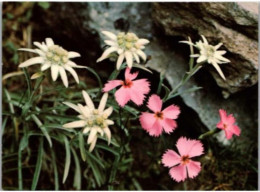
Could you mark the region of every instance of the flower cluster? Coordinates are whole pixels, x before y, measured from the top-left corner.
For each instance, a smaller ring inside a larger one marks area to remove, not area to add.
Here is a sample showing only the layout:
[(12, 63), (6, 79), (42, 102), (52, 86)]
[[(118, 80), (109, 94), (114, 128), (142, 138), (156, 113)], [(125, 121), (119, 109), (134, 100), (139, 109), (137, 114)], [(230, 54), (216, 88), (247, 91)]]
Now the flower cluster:
[(198, 54), (193, 54), (189, 56), (191, 57), (198, 58), (197, 61), (197, 63), (201, 63), (206, 62), (213, 65), (221, 77), (225, 80), (227, 80), (226, 79), (218, 64), (221, 64), (230, 62), (231, 61), (222, 56), (227, 52), (223, 50), (217, 50), (224, 44), (220, 43), (215, 46), (209, 44), (206, 38), (202, 35), (201, 34), (203, 41), (200, 40), (197, 42), (195, 44), (189, 41), (182, 41), (180, 42), (186, 43), (198, 49), (200, 53)]
[(20, 51), (26, 51), (34, 53), (40, 55), (36, 57), (34, 57), (20, 64), (19, 67), (22, 68), (37, 64), (41, 64), (41, 71), (44, 71), (51, 67), (51, 74), (53, 81), (57, 80), (59, 73), (64, 84), (67, 88), (68, 86), (68, 79), (67, 75), (65, 71), (66, 70), (71, 73), (77, 83), (79, 83), (79, 79), (77, 74), (73, 68), (84, 68), (84, 66), (80, 66), (76, 64), (70, 60), (71, 58), (80, 57), (80, 54), (76, 52), (69, 51), (69, 52), (59, 46), (54, 44), (53, 40), (50, 38), (46, 38), (46, 43), (44, 42), (40, 43), (38, 42), (34, 42), (34, 44), (37, 48), (35, 49), (21, 48)]
[(134, 60), (138, 63), (140, 63), (140, 56), (145, 62), (146, 58), (146, 54), (141, 50), (145, 48), (144, 44), (145, 45), (149, 43), (150, 42), (146, 39), (140, 39), (133, 33), (127, 33), (121, 32), (116, 35), (110, 32), (106, 31), (102, 31), (103, 34), (107, 36), (110, 40), (105, 40), (105, 43), (111, 48), (106, 49), (102, 56), (96, 61), (99, 62), (107, 58), (108, 58), (111, 53), (115, 52), (119, 55), (117, 61), (116, 66), (118, 71), (125, 58), (129, 68), (132, 68), (133, 62)]
[[(107, 31), (101, 32), (110, 39), (104, 42), (109, 46), (97, 61), (97, 63), (109, 57), (111, 53), (116, 52), (118, 55), (116, 66), (117, 70), (119, 70), (125, 58), (127, 66), (124, 72), (124, 79), (113, 79), (108, 81), (103, 88), (104, 93), (97, 109), (87, 91), (82, 91), (83, 97), (85, 101), (85, 105), (68, 102), (64, 102), (64, 104), (78, 112), (78, 120), (64, 124), (63, 128), (82, 128), (82, 133), (88, 135), (87, 144), (90, 144), (89, 151), (91, 151), (95, 148), (98, 137), (105, 136), (109, 145), (111, 141), (111, 133), (109, 126), (115, 124), (109, 117), (113, 111), (112, 105), (105, 110), (108, 97), (108, 92), (116, 88), (119, 88), (115, 92), (115, 99), (120, 107), (124, 108), (126, 104), (131, 101), (138, 106), (143, 105), (150, 91), (151, 84), (146, 78), (138, 79), (139, 72), (130, 73), (134, 61), (140, 63), (140, 56), (145, 62), (146, 58), (146, 54), (142, 51), (149, 42), (147, 39), (140, 39), (133, 33), (119, 33), (116, 35)], [(80, 54), (75, 52), (69, 52), (54, 43), (51, 38), (46, 38), (46, 43), (33, 42), (37, 49), (21, 49), (19, 50), (32, 52), (40, 55), (30, 59), (20, 64), (19, 67), (25, 67), (36, 64), (41, 64), (41, 72), (51, 68), (51, 76), (54, 82), (60, 73), (64, 86), (68, 87), (68, 79), (65, 70), (69, 71), (78, 84), (79, 80), (77, 73), (72, 69), (84, 67), (76, 64), (69, 59), (80, 56)], [(199, 140), (180, 137), (176, 144), (179, 153), (169, 149), (162, 155), (162, 164), (170, 169), (169, 173), (173, 180), (178, 182), (183, 181), (188, 178), (193, 178), (197, 176), (201, 169), (201, 163), (190, 159), (204, 154), (204, 148), (202, 142)], [(163, 101), (157, 94), (151, 94), (146, 105), (148, 109), (153, 112), (142, 111), (139, 120), (142, 128), (151, 136), (157, 137), (165, 133), (170, 134), (177, 128), (177, 124), (176, 120), (180, 114), (180, 108), (173, 104), (163, 107)], [(226, 78), (217, 64), (231, 62), (222, 56), (227, 52), (218, 50), (222, 43), (215, 46), (210, 45), (204, 36), (202, 36), (203, 41), (199, 41), (194, 44), (190, 41), (183, 41), (195, 47), (199, 50), (199, 54), (192, 54), (191, 57), (198, 58), (197, 63), (207, 62), (213, 65), (224, 80)], [(235, 123), (235, 119), (233, 115), (229, 115), (223, 110), (219, 109), (220, 121), (216, 127), (225, 131), (226, 139), (231, 139), (234, 134), (240, 136), (240, 128)]]
[(81, 115), (78, 116), (79, 120), (69, 123), (63, 125), (64, 128), (78, 128), (83, 127), (83, 133), (86, 134), (90, 132), (87, 142), (90, 146), (89, 151), (91, 151), (94, 149), (99, 133), (101, 137), (105, 134), (107, 138), (109, 144), (111, 140), (111, 134), (110, 130), (108, 126), (114, 124), (114, 122), (108, 118), (112, 113), (114, 108), (110, 107), (106, 109), (105, 108), (108, 96), (107, 92), (103, 96), (100, 102), (98, 109), (96, 109), (93, 102), (90, 97), (86, 91), (82, 91), (83, 96), (86, 103), (86, 105), (84, 106), (80, 104), (76, 105), (69, 102), (65, 102), (63, 103), (70, 107), (76, 111)]

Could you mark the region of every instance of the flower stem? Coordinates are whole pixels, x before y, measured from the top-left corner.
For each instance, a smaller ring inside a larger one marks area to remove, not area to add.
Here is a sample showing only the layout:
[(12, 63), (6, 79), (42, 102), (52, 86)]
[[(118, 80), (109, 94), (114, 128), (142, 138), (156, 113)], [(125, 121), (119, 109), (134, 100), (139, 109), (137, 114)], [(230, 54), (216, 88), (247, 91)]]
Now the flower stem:
[(215, 128), (205, 133), (200, 135), (198, 139), (205, 139), (203, 138), (216, 134), (214, 133), (218, 133), (220, 130), (221, 129)]

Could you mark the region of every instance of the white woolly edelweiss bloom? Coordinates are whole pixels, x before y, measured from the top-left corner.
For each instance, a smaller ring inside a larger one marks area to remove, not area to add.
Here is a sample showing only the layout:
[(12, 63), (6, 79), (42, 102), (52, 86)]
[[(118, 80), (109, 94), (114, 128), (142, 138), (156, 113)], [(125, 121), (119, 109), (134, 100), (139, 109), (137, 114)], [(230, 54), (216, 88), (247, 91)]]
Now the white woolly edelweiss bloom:
[(78, 83), (79, 83), (79, 79), (77, 74), (73, 68), (84, 68), (84, 66), (80, 66), (69, 60), (72, 58), (79, 57), (80, 57), (80, 54), (76, 52), (69, 51), (69, 52), (59, 46), (54, 44), (53, 40), (50, 38), (46, 38), (46, 43), (44, 42), (40, 43), (38, 42), (34, 42), (34, 45), (39, 48), (35, 49), (22, 48), (17, 50), (32, 52), (37, 54), (40, 56), (34, 57), (20, 64), (19, 67), (21, 68), (37, 64), (41, 64), (41, 71), (44, 71), (51, 67), (51, 74), (53, 81), (57, 80), (59, 73), (64, 84), (67, 88), (68, 86), (68, 80), (67, 75), (65, 71), (66, 70), (70, 72), (76, 81)]
[(117, 51), (118, 57), (116, 66), (118, 70), (119, 69), (125, 58), (129, 68), (131, 68), (134, 60), (138, 63), (140, 63), (140, 56), (145, 62), (146, 60), (146, 54), (141, 50), (145, 48), (144, 44), (145, 45), (149, 43), (150, 42), (146, 39), (140, 39), (133, 33), (129, 33), (119, 32), (117, 36), (114, 34), (110, 32), (106, 31), (102, 31), (103, 34), (107, 36), (110, 40), (105, 40), (104, 42), (111, 47), (105, 50), (101, 57), (96, 61), (99, 62), (109, 57), (110, 54)]
[(197, 62), (198, 63), (206, 62), (213, 65), (221, 77), (225, 80), (227, 80), (226, 79), (218, 64), (221, 64), (230, 62), (231, 61), (222, 56), (227, 52), (223, 50), (217, 50), (224, 44), (220, 43), (215, 46), (208, 44), (208, 42), (206, 38), (202, 35), (203, 43), (201, 40), (197, 42), (194, 44), (188, 41), (182, 41), (184, 42), (194, 46), (199, 49), (200, 53), (198, 54), (189, 55), (192, 57), (198, 57)]
[(63, 103), (70, 107), (76, 111), (81, 115), (77, 116), (81, 119), (79, 120), (62, 125), (65, 128), (78, 128), (83, 127), (83, 133), (86, 134), (90, 131), (87, 142), (90, 146), (89, 151), (91, 152), (94, 148), (99, 134), (103, 137), (104, 133), (106, 135), (108, 142), (108, 144), (110, 144), (111, 138), (111, 134), (110, 130), (108, 126), (114, 124), (114, 122), (113, 121), (108, 119), (108, 117), (112, 114), (113, 110), (112, 106), (106, 109), (105, 108), (108, 96), (108, 93), (106, 93), (102, 96), (98, 109), (95, 109), (93, 102), (90, 97), (86, 91), (82, 91), (83, 96), (86, 103), (86, 107), (80, 104), (76, 105), (69, 102), (65, 102)]

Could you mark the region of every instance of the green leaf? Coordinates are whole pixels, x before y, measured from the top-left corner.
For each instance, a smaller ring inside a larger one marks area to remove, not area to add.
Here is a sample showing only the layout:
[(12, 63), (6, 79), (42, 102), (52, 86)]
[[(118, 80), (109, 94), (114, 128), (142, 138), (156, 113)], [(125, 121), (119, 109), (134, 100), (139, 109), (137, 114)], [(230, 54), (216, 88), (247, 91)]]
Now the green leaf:
[(110, 147), (104, 145), (98, 144), (97, 143), (95, 147), (98, 148), (103, 149), (115, 155), (116, 156), (120, 155), (119, 154), (118, 151), (117, 151)]
[(160, 79), (157, 90), (157, 94), (159, 95), (161, 91), (161, 86), (162, 88), (163, 81), (165, 77), (165, 72), (161, 72), (160, 75)]
[(47, 130), (46, 129), (43, 125), (41, 121), (39, 120), (37, 116), (33, 115), (31, 115), (31, 116), (35, 122), (41, 130), (44, 135), (49, 143), (50, 147), (52, 147), (52, 142)]
[(18, 188), (19, 190), (23, 190), (23, 186), (22, 171), (22, 140), (19, 145), (18, 156)]
[(84, 138), (82, 133), (80, 131), (78, 135), (79, 139), (79, 146), (82, 160), (85, 161), (86, 161), (86, 152), (84, 144), (86, 144), (84, 142)]
[(153, 74), (153, 72), (144, 66), (136, 63), (134, 63), (133, 66), (134, 67), (141, 69), (150, 73)]
[(42, 165), (43, 153), (43, 138), (40, 138), (40, 144), (38, 150), (38, 155), (37, 159), (36, 166), (33, 178), (32, 187), (31, 185), (31, 190), (35, 190), (37, 185), (41, 170)]
[(81, 169), (79, 161), (77, 154), (73, 148), (71, 148), (72, 153), (73, 153), (75, 164), (75, 171), (74, 176), (73, 187), (77, 188), (76, 189), (76, 190), (80, 190), (81, 188)]
[(65, 163), (63, 178), (63, 183), (65, 183), (67, 177), (69, 172), (70, 167), (71, 159), (70, 147), (69, 142), (66, 136), (64, 136), (64, 141), (66, 154)]
[(54, 170), (54, 174), (55, 188), (56, 191), (59, 190), (59, 184), (58, 171), (56, 163), (56, 158), (55, 154), (53, 150), (53, 148), (51, 148), (51, 158), (52, 156), (51, 160)]
[(92, 162), (91, 158), (86, 158), (87, 162), (91, 168), (93, 172), (94, 176), (98, 186), (100, 187), (102, 182), (101, 180), (102, 180), (100, 171), (97, 166), (96, 166), (94, 162)]
[(2, 123), (2, 127), (1, 130), (2, 128), (1, 132), (2, 130), (2, 134), (3, 136), (4, 132), (8, 118), (9, 117), (5, 117)]
[(48, 2), (38, 2), (38, 5), (44, 9), (46, 10), (47, 9), (50, 7), (50, 3)]
[(90, 68), (91, 67), (86, 67), (86, 69), (92, 73), (93, 74), (94, 74), (98, 81), (100, 89), (100, 93), (99, 91), (100, 94), (102, 92), (103, 84), (99, 76), (94, 69)]

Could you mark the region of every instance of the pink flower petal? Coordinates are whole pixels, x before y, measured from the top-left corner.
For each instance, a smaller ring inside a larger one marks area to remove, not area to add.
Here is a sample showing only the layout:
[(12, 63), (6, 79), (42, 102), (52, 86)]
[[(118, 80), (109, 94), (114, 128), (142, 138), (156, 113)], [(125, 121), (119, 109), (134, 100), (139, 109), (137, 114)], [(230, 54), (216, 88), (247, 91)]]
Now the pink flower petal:
[(129, 91), (131, 100), (137, 105), (142, 105), (145, 97), (145, 95), (141, 92), (133, 88), (130, 88)]
[(148, 94), (150, 91), (150, 82), (147, 81), (147, 79), (140, 79), (138, 80), (134, 80), (133, 83), (132, 88), (139, 91), (143, 94)]
[(164, 115), (164, 117), (172, 119), (177, 119), (179, 114), (180, 114), (180, 110), (178, 106), (174, 105), (171, 105), (169, 106), (162, 111)]
[(239, 136), (241, 132), (240, 128), (238, 126), (234, 125), (233, 126), (232, 132), (236, 135)]
[(228, 140), (232, 138), (233, 134), (233, 132), (229, 130), (225, 129), (225, 133), (226, 137)]
[(162, 162), (165, 167), (172, 167), (180, 163), (181, 162), (181, 158), (175, 151), (171, 150), (167, 150), (164, 154), (162, 158)]
[(215, 126), (220, 129), (224, 129), (224, 125), (222, 121), (221, 121)]
[(152, 94), (154, 95), (150, 96), (147, 107), (151, 110), (156, 113), (157, 112), (161, 111), (162, 105), (162, 101), (158, 95)]
[(172, 178), (176, 181), (178, 182), (183, 181), (187, 178), (187, 174), (186, 167), (185, 165), (178, 165), (180, 166), (173, 167), (170, 169), (169, 173)]
[(117, 90), (115, 94), (116, 100), (121, 107), (123, 107), (130, 99), (129, 89), (122, 87), (118, 90)]
[(175, 120), (166, 118), (167, 119), (163, 119), (162, 121), (162, 125), (165, 132), (169, 134), (170, 133), (177, 127), (177, 124)]
[(181, 137), (177, 142), (176, 146), (181, 156), (185, 156), (188, 155), (189, 157), (193, 157), (198, 156), (203, 154), (203, 150), (204, 150), (202, 143), (198, 140), (191, 140), (184, 137)]
[(131, 74), (130, 71), (131, 69), (127, 67), (125, 71), (125, 79), (133, 80), (134, 79), (138, 76), (138, 72), (136, 72)]
[(198, 162), (190, 160), (188, 164), (186, 165), (187, 167), (188, 174), (189, 178), (193, 178), (197, 176), (199, 173), (201, 169), (201, 165), (200, 162)]
[(227, 124), (232, 125), (234, 124), (236, 120), (235, 119), (233, 115), (231, 114), (227, 116)]
[(221, 109), (220, 108), (219, 113), (221, 120), (222, 121), (225, 123), (227, 118), (227, 114), (225, 110)]
[(115, 88), (120, 85), (122, 85), (123, 81), (119, 80), (111, 80), (110, 82), (109, 80), (107, 84), (106, 82), (104, 89), (103, 87), (103, 92), (107, 92)]
[(147, 133), (148, 132), (150, 136), (154, 136), (157, 137), (161, 134), (162, 134), (163, 129), (161, 124), (159, 120), (156, 120), (152, 127), (149, 129), (147, 129)]
[(153, 126), (156, 120), (156, 117), (155, 119), (154, 114), (145, 112), (143, 112), (140, 117), (139, 120), (143, 129), (148, 130)]

